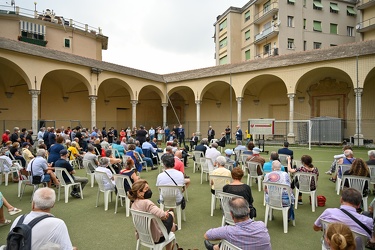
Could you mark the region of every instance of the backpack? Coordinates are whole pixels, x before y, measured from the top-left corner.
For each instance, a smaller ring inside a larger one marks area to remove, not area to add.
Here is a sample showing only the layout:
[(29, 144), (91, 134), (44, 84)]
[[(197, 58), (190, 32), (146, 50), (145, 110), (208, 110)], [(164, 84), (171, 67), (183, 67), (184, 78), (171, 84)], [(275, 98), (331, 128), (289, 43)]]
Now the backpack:
[(6, 249), (9, 250), (20, 250), (25, 249), (29, 250), (31, 249), (32, 231), (31, 231), (34, 226), (43, 219), (54, 216), (47, 214), (42, 216), (41, 216), (34, 219), (27, 224), (22, 224), (26, 215), (22, 215), (17, 224), (9, 233), (7, 237), (7, 245)]

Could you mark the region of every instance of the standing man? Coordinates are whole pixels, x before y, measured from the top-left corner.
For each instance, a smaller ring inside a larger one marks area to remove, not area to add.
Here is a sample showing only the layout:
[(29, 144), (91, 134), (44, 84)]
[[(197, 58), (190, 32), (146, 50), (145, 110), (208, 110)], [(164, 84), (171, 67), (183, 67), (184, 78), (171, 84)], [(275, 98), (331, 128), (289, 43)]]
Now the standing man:
[(37, 139), (40, 140), (38, 139), (43, 139), (43, 137), (45, 129), (44, 127), (41, 127), (37, 135)]
[(229, 202), (230, 212), (235, 224), (234, 226), (224, 226), (217, 228), (210, 229), (204, 234), (205, 242), (206, 249), (213, 250), (213, 249), (217, 250), (220, 248), (219, 245), (214, 245), (207, 240), (226, 240), (236, 246), (242, 249), (254, 249), (271, 250), (271, 246), (270, 237), (267, 229), (263, 221), (253, 221), (249, 216), (250, 211), (248, 202), (242, 197), (235, 198), (232, 198)]
[(180, 123), (180, 125), (178, 129), (179, 146), (180, 148), (181, 146), (182, 142), (185, 147), (185, 134), (184, 129)]
[(213, 138), (214, 140), (215, 136), (215, 132), (212, 128), (212, 126), (209, 126), (208, 135), (208, 142), (210, 143)]
[(243, 136), (242, 129), (241, 131), (240, 125), (238, 125), (236, 126), (237, 130), (235, 134), (236, 142), (236, 144), (237, 146), (242, 144), (242, 140)]
[(137, 130), (136, 135), (136, 140), (139, 141), (140, 145), (141, 146), (146, 140), (147, 132), (142, 124), (141, 126), (140, 124), (140, 128), (141, 129)]
[(226, 142), (228, 144), (230, 144), (231, 131), (231, 127), (230, 129), (229, 124), (225, 130)]
[(32, 207), (32, 211), (28, 214), (17, 217), (10, 228), (11, 231), (16, 225), (22, 216), (24, 218), (23, 223), (24, 224), (30, 223), (33, 219), (48, 214), (52, 217), (48, 217), (42, 220), (33, 227), (31, 233), (32, 237), (31, 242), (32, 246), (31, 249), (48, 249), (51, 244), (56, 244), (60, 247), (57, 249), (68, 250), (74, 250), (77, 248), (72, 246), (72, 245), (67, 227), (63, 220), (55, 217), (50, 213), (52, 207), (54, 207), (56, 196), (55, 192), (53, 189), (45, 187), (46, 188), (40, 188), (36, 190), (33, 196)]
[(155, 131), (153, 127), (151, 125), (151, 128), (150, 128), (148, 133), (151, 141), (152, 141), (155, 136)]

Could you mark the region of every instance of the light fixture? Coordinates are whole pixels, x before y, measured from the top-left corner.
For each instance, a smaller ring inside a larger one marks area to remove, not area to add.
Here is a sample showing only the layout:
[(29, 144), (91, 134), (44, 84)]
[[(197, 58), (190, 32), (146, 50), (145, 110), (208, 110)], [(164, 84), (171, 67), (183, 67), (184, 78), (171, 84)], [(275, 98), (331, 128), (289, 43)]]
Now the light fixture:
[(15, 92), (5, 92), (6, 97), (8, 98), (12, 98), (12, 97), (14, 93)]
[(301, 103), (303, 103), (305, 99), (305, 97), (301, 96), (302, 97), (298, 97), (298, 101)]
[(109, 105), (110, 100), (106, 99), (104, 101), (105, 105)]
[(260, 100), (258, 99), (256, 99), (253, 101), (255, 105), (259, 105)]
[(65, 96), (63, 96), (63, 101), (66, 102), (69, 100), (69, 97)]
[(92, 67), (91, 69), (91, 73), (98, 74), (99, 74), (104, 70), (102, 70), (98, 68)]
[(220, 108), (221, 107), (221, 103), (222, 102), (218, 101), (216, 103), (217, 108)]

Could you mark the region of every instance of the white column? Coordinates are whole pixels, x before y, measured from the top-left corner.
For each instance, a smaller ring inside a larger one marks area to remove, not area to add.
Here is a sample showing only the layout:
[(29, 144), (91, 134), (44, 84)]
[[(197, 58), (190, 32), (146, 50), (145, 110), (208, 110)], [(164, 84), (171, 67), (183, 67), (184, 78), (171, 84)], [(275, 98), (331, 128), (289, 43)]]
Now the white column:
[(202, 102), (203, 101), (197, 100), (195, 101), (196, 105), (196, 117), (197, 123), (196, 128), (197, 132), (196, 130), (196, 134), (200, 139), (201, 134), (200, 129), (200, 106)]
[(163, 126), (165, 127), (167, 124), (167, 111), (168, 103), (162, 103), (163, 111)]
[(136, 100), (131, 100), (130, 102), (132, 105), (132, 128), (136, 127), (136, 106), (138, 103), (138, 101)]
[(295, 137), (293, 129), (294, 122), (293, 124), (294, 116), (294, 102), (295, 94), (293, 93), (289, 94), (288, 93), (289, 103), (289, 129), (288, 138), (290, 137)]
[(356, 98), (356, 133), (354, 136), (354, 144), (357, 145), (364, 145), (363, 139), (362, 128), (362, 107), (361, 102), (363, 90), (363, 88), (355, 88), (354, 90)]
[(89, 97), (91, 104), (91, 128), (96, 127), (96, 104), (97, 96), (93, 95), (89, 96)]
[(38, 132), (38, 95), (40, 94), (40, 90), (29, 90), (29, 94), (31, 94), (32, 100), (32, 112), (31, 110), (32, 116), (32, 129), (35, 136)]
[(242, 105), (243, 97), (238, 97), (237, 99), (236, 97), (237, 103), (237, 124), (241, 126), (242, 116)]

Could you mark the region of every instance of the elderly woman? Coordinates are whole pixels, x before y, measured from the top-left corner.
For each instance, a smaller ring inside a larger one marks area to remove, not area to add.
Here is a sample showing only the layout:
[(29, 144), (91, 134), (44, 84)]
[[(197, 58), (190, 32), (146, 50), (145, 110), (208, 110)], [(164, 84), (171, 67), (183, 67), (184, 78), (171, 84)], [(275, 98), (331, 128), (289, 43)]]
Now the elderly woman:
[(16, 160), (20, 160), (23, 167), (26, 167), (26, 161), (22, 155), (22, 153), (20, 151), (20, 146), (19, 142), (14, 142), (12, 146), (9, 150), (11, 154), (12, 154), (15, 159)]
[[(132, 209), (150, 213), (161, 219), (168, 233), (173, 232), (177, 230), (177, 225), (174, 225), (173, 220), (174, 222), (174, 216), (173, 212), (169, 211), (164, 211), (154, 204), (150, 199), (152, 197), (152, 193), (146, 180), (141, 179), (134, 183), (128, 195), (129, 198), (132, 202)], [(151, 220), (151, 229), (153, 241), (157, 244), (166, 241), (157, 223), (153, 220)], [(173, 242), (172, 242), (165, 246), (167, 250), (173, 250)]]
[[(347, 175), (363, 177), (370, 177), (370, 173), (367, 164), (360, 158), (358, 158), (353, 161), (353, 163), (350, 169), (344, 172), (343, 175)], [(363, 193), (364, 196), (368, 196), (369, 190), (369, 184), (366, 180), (364, 188)], [(345, 187), (349, 187), (349, 183), (347, 179), (346, 178), (344, 185)]]
[(104, 186), (106, 190), (110, 190), (114, 188), (115, 186), (114, 176), (113, 175), (110, 169), (106, 168), (109, 166), (110, 162), (109, 158), (105, 157), (103, 157), (99, 160), (99, 164), (101, 164), (95, 169), (96, 171), (106, 173), (106, 174), (110, 180), (110, 182), (108, 182), (105, 178), (104, 181)]
[[(136, 168), (135, 167), (134, 161), (130, 158), (127, 159), (127, 160), (125, 169), (121, 170), (120, 173), (120, 174), (129, 176), (130, 180), (132, 184), (137, 181), (139, 180), (139, 176), (137, 174), (138, 172)], [(125, 179), (124, 184), (125, 190), (128, 191), (130, 190), (130, 186), (128, 182)]]
[[(244, 175), (244, 171), (240, 168), (236, 167), (231, 171), (231, 175), (233, 180), (230, 184), (228, 184), (223, 187), (223, 192), (229, 193), (241, 196), (246, 200), (248, 201), (250, 209), (254, 206), (252, 206), (254, 200), (252, 196), (252, 194), (250, 186), (241, 182), (241, 178), (242, 179)], [(253, 218), (252, 216), (249, 217)]]
[[(226, 176), (231, 177), (231, 171), (225, 168), (225, 166), (226, 160), (224, 156), (218, 156), (216, 159), (215, 163), (216, 169), (212, 171), (211, 175)], [(215, 194), (214, 186), (214, 182), (215, 181), (211, 180), (211, 193), (214, 194)]]

